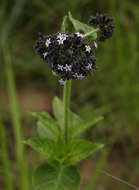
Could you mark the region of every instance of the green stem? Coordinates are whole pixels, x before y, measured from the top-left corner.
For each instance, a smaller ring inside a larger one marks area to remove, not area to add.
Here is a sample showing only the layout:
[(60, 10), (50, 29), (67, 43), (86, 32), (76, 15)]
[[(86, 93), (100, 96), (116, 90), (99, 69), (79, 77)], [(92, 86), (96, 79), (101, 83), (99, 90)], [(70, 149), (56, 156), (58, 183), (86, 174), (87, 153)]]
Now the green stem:
[(7, 140), (6, 136), (5, 131), (2, 120), (1, 119), (1, 114), (0, 117), (0, 139), (1, 149), (1, 153), (2, 169), (3, 169), (2, 173), (4, 174), (3, 179), (4, 177), (5, 186), (7, 190), (13, 190), (12, 175), (11, 176), (10, 166), (10, 162), (8, 154), (7, 145)]
[(13, 128), (15, 137), (16, 145), (15, 144), (16, 152), (17, 165), (19, 173), (19, 181), (20, 179), (19, 185), (19, 189), (22, 190), (28, 190), (28, 177), (27, 173), (26, 162), (24, 152), (24, 147), (23, 143), (21, 143), (23, 135), (22, 134), (21, 128), (20, 117), (17, 100), (16, 93), (16, 89), (15, 85), (14, 76), (12, 69), (11, 62), (11, 57), (8, 48), (4, 47), (6, 48), (3, 48), (3, 53), (5, 65), (5, 70), (7, 81), (7, 88), (9, 96), (10, 101), (10, 105), (12, 117)]
[(64, 104), (64, 137), (65, 143), (68, 143), (68, 128), (69, 120), (68, 122), (69, 116), (69, 112), (70, 98), (71, 84), (71, 80), (67, 80), (64, 86), (64, 94), (63, 96), (64, 100), (63, 98)]
[(97, 28), (83, 35), (83, 38), (95, 33), (97, 33), (99, 30), (99, 28)]

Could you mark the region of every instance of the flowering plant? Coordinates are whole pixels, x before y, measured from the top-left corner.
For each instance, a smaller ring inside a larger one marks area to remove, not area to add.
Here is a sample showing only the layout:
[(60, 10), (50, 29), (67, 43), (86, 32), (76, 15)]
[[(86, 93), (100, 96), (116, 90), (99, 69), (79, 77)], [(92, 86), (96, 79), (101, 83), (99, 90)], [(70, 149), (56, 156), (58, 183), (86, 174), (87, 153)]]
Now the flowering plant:
[[(60, 77), (59, 83), (64, 86), (64, 90), (63, 101), (56, 96), (53, 101), (53, 108), (55, 119), (53, 119), (47, 112), (37, 113), (31, 113), (37, 120), (37, 128), (39, 137), (30, 139), (24, 142), (45, 157), (47, 161), (39, 166), (35, 171), (33, 178), (33, 182), (35, 190), (74, 190), (79, 189), (81, 182), (79, 171), (77, 169), (76, 164), (98, 150), (103, 147), (103, 145), (87, 141), (81, 138), (81, 134), (94, 125), (94, 124), (103, 119), (101, 116), (88, 118), (84, 120), (79, 116), (71, 111), (69, 107), (70, 101), (71, 81), (81, 79), (93, 74), (93, 73), (97, 68), (96, 63), (96, 59), (94, 55), (97, 45), (96, 41), (104, 41), (112, 36), (114, 30), (113, 19), (102, 14), (98, 14), (94, 17), (91, 17), (89, 22), (90, 26), (83, 23), (73, 18), (70, 12), (67, 16), (64, 17), (61, 29), (61, 32), (52, 35), (44, 36), (40, 33), (35, 45), (36, 53), (48, 64), (51, 69), (53, 74)], [(68, 27), (69, 22), (71, 22), (75, 31), (74, 33), (70, 34)]]

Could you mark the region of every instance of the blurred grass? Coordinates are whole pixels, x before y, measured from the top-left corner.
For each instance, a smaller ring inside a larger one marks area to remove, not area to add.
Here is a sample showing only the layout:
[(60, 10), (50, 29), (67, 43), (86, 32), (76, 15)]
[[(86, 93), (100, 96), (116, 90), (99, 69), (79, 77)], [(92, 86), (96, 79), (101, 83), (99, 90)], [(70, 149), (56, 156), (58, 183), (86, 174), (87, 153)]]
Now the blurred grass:
[(23, 138), (23, 133), (21, 129), (21, 124), (19, 111), (16, 94), (16, 89), (14, 80), (14, 76), (11, 65), (11, 57), (8, 48), (4, 48), (3, 53), (5, 66), (5, 70), (7, 81), (7, 88), (9, 96), (10, 104), (11, 115), (12, 117), (13, 128), (15, 139), (15, 152), (17, 161), (17, 165), (19, 173), (19, 179), (20, 183), (19, 184), (19, 188), (22, 190), (28, 190), (28, 176), (27, 172), (25, 156), (24, 151), (24, 146), (22, 142)]
[(14, 189), (13, 186), (11, 171), (11, 166), (10, 168), (11, 164), (9, 158), (7, 144), (7, 142), (5, 128), (2, 121), (2, 117), (0, 115), (0, 136), (1, 152), (1, 158), (2, 166), (1, 170), (3, 171), (1, 173), (4, 177), (3, 178), (5, 185), (5, 186), (7, 190), (12, 190)]
[[(15, 74), (15, 81), (18, 88), (23, 90), (27, 88), (37, 88), (45, 90), (47, 96), (52, 92), (58, 94), (62, 93), (56, 78), (52, 76), (46, 64), (44, 65), (42, 61), (35, 55), (33, 48), (34, 43), (37, 37), (37, 33), (40, 31), (45, 34), (56, 32), (60, 29), (60, 24), (64, 15), (70, 10), (75, 18), (87, 22), (90, 15), (98, 11), (107, 13), (115, 18), (115, 23), (116, 27), (113, 39), (99, 45), (98, 51), (96, 51), (97, 59), (99, 70), (95, 72), (94, 76), (82, 81), (75, 81), (72, 90), (73, 103), (72, 108), (83, 116), (91, 114), (104, 115), (105, 120), (98, 126), (87, 133), (87, 137), (92, 140), (101, 141), (111, 147), (112, 152), (119, 143), (122, 147), (117, 150), (118, 155), (121, 150), (125, 156), (121, 160), (120, 177), (125, 178), (133, 183), (139, 180), (139, 156), (137, 153), (139, 141), (138, 125), (139, 123), (139, 80), (138, 73), (139, 67), (138, 62), (139, 58), (138, 49), (139, 40), (138, 36), (139, 28), (139, 1), (125, 0), (110, 0), (106, 1), (102, 0), (95, 1), (87, 0), (69, 0), (61, 1), (57, 0), (53, 1), (47, 0), (16, 1), (2, 0), (0, 4), (0, 39), (1, 50), (4, 44), (8, 44), (9, 48), (8, 53), (11, 57), (13, 63), (11, 68)], [(3, 114), (3, 119), (9, 122), (7, 115), (9, 114), (9, 107), (4, 105), (8, 109)], [(28, 125), (22, 129), (24, 134), (31, 133), (32, 127), (28, 130)], [(7, 52), (5, 55), (1, 52), (0, 63), (3, 70), (3, 55), (7, 60)], [(103, 189), (108, 189), (109, 184), (109, 180), (104, 180)], [(116, 189), (127, 189), (127, 187), (117, 183)], [(97, 174), (94, 172), (93, 183), (94, 188), (97, 181)], [(0, 69), (0, 79), (2, 80), (3, 73)], [(108, 165), (111, 155), (108, 155), (107, 164)], [(28, 119), (22, 115), (22, 117), (26, 122)], [(1, 98), (0, 102), (3, 106), (3, 100)], [(4, 85), (4, 90), (9, 86)], [(21, 112), (25, 111), (21, 107)], [(112, 142), (108, 140), (113, 138)], [(96, 158), (94, 162), (98, 163)], [(7, 109), (1, 108), (2, 111)]]

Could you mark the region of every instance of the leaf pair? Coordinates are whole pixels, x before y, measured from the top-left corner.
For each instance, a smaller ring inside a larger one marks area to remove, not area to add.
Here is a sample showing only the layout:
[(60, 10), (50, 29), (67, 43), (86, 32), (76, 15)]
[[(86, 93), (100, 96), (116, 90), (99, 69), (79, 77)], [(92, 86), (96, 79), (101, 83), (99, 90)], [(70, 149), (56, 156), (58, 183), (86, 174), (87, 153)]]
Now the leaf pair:
[(83, 31), (85, 32), (83, 33), (89, 33), (91, 34), (89, 36), (89, 38), (92, 40), (96, 40), (97, 38), (97, 34), (96, 32), (92, 33), (89, 32), (91, 32), (96, 31), (94, 30), (96, 29), (92, 27), (87, 25), (87, 24), (81, 22), (76, 19), (73, 18), (70, 12), (69, 11), (68, 16), (64, 16), (63, 21), (61, 28), (61, 32), (65, 32), (68, 31), (68, 25), (69, 21), (71, 22), (76, 32)]
[[(88, 142), (84, 140), (74, 140), (72, 141), (68, 144), (62, 144), (62, 142), (56, 142), (52, 140), (48, 139), (31, 139), (25, 142), (28, 144), (34, 149), (46, 157), (48, 161), (48, 164), (42, 164), (38, 167), (34, 173), (33, 178), (33, 183), (36, 190), (68, 190), (78, 190), (80, 186), (80, 182), (81, 180), (80, 175), (77, 169), (74, 165), (80, 161), (98, 150), (104, 146), (102, 145)], [(58, 162), (56, 161), (60, 161), (60, 158), (62, 162)]]
[(60, 163), (63, 165), (67, 166), (74, 165), (76, 164), (90, 155), (98, 150), (103, 147), (103, 145), (89, 142), (85, 140), (73, 140), (67, 144), (66, 144), (61, 141), (60, 140), (56, 142), (50, 139), (44, 138), (46, 139), (35, 138), (33, 138), (26, 141), (24, 142), (29, 145), (35, 150), (43, 155), (47, 159), (50, 164), (55, 163), (55, 161)]

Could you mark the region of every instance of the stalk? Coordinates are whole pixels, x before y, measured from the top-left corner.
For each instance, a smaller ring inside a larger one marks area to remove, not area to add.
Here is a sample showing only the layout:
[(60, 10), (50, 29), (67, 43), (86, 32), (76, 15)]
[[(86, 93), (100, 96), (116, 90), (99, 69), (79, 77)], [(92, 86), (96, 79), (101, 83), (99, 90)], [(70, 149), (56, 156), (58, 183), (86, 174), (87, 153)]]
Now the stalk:
[(97, 28), (83, 35), (83, 38), (95, 33), (96, 33), (101, 29)]
[(4, 177), (5, 186), (7, 190), (13, 190), (12, 175), (11, 176), (10, 166), (10, 162), (8, 154), (7, 143), (7, 141), (4, 127), (2, 122), (1, 115), (0, 116), (0, 139), (1, 149), (1, 153), (2, 169), (2, 173), (4, 174), (3, 179)]
[(12, 117), (13, 128), (15, 137), (15, 142), (16, 142), (15, 146), (16, 150), (16, 155), (17, 165), (19, 173), (19, 189), (22, 190), (28, 190), (28, 178), (25, 158), (24, 151), (24, 146), (22, 142), (22, 134), (20, 121), (20, 117), (17, 100), (16, 93), (16, 89), (14, 79), (14, 77), (11, 65), (11, 57), (9, 52), (7, 48), (3, 48), (3, 53), (5, 65), (5, 70), (7, 82), (7, 88), (9, 96), (10, 102), (10, 106)]
[(67, 145), (68, 142), (68, 134), (69, 120), (69, 110), (70, 100), (71, 86), (71, 80), (67, 80), (64, 86), (64, 93), (63, 97), (64, 107), (64, 140)]

